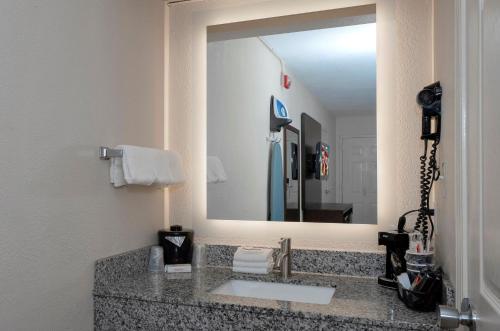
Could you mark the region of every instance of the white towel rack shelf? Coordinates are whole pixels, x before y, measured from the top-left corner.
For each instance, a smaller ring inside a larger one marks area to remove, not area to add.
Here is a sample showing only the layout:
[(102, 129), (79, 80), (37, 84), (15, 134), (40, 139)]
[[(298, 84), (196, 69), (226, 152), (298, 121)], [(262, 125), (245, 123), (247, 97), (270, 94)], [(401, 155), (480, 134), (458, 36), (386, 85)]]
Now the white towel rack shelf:
[(123, 150), (119, 149), (113, 149), (108, 147), (102, 146), (100, 146), (99, 149), (99, 158), (103, 160), (109, 160), (110, 158), (114, 158), (118, 157), (119, 158), (123, 156)]

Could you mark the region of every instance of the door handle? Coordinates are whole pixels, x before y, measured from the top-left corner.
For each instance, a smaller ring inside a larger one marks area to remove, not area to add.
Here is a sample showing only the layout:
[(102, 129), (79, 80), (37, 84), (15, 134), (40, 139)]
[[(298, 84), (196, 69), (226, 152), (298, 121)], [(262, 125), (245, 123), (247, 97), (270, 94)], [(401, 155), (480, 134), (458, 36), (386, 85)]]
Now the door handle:
[(457, 329), (460, 325), (467, 326), (471, 330), (476, 330), (476, 325), (477, 315), (472, 306), (470, 302), (469, 298), (463, 298), (461, 305), (461, 311), (459, 311), (455, 308), (447, 306), (441, 305), (438, 308), (437, 315), (438, 313), (438, 326), (443, 329)]

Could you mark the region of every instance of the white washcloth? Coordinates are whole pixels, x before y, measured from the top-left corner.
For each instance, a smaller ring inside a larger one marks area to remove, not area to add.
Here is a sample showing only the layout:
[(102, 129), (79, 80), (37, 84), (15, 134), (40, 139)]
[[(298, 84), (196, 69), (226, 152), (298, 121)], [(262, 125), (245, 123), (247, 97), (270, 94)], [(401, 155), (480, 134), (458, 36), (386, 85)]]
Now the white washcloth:
[(271, 272), (272, 271), (272, 267), (262, 268), (263, 267), (259, 268), (253, 267), (255, 268), (249, 267), (239, 267), (233, 266), (232, 270), (234, 271), (232, 272), (250, 273), (259, 274), (267, 274)]
[(115, 148), (123, 150), (123, 154), (122, 158), (112, 158), (110, 170), (111, 182), (116, 188), (127, 184), (146, 185), (150, 185), (154, 184), (161, 185), (168, 185), (183, 182), (185, 179), (182, 167), (182, 162), (178, 152), (141, 147), (126, 145), (120, 145)]
[(227, 176), (223, 166), (222, 162), (218, 157), (214, 156), (207, 156), (207, 183), (221, 183), (227, 181)]
[(235, 253), (233, 261), (237, 261), (258, 262), (264, 262), (272, 258), (273, 249), (269, 248), (246, 247), (239, 247)]
[(273, 267), (274, 265), (274, 261), (272, 257), (271, 256), (268, 260), (261, 262), (254, 262), (235, 260), (233, 262), (233, 266), (236, 267), (255, 268), (268, 268), (269, 266)]

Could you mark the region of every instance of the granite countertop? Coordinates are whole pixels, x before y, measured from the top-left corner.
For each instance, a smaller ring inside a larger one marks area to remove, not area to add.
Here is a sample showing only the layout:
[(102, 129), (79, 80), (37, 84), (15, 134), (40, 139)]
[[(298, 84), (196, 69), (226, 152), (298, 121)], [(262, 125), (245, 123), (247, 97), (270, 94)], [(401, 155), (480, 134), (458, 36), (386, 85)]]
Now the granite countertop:
[(96, 296), (121, 298), (163, 303), (220, 309), (246, 311), (279, 314), (285, 316), (298, 316), (302, 318), (310, 318), (331, 319), (347, 323), (358, 323), (390, 328), (400, 328), (420, 330), (438, 330), (436, 312), (423, 313), (410, 310), (398, 299), (396, 291), (378, 286), (376, 278), (369, 277), (343, 276), (308, 273), (294, 273), (286, 283), (323, 286), (336, 286), (336, 291), (330, 303), (325, 305), (258, 299), (213, 294), (209, 292), (230, 279), (240, 279), (275, 282), (282, 282), (278, 274), (256, 275), (233, 273), (230, 268), (222, 267), (208, 267), (185, 274), (165, 274), (143, 273), (122, 279), (110, 284), (96, 285), (94, 292)]

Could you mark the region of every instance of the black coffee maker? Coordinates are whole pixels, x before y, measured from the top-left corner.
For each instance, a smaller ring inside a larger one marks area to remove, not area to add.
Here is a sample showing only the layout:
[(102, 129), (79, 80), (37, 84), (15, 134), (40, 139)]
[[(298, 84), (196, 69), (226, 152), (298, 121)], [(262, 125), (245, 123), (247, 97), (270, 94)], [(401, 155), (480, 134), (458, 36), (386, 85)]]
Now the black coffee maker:
[(378, 276), (378, 283), (383, 286), (396, 289), (398, 287), (397, 282), (397, 276), (403, 272), (406, 272), (406, 264), (405, 255), (406, 251), (409, 247), (409, 234), (402, 231), (391, 231), (387, 232), (378, 232), (378, 244), (386, 246), (386, 272), (384, 276)]

